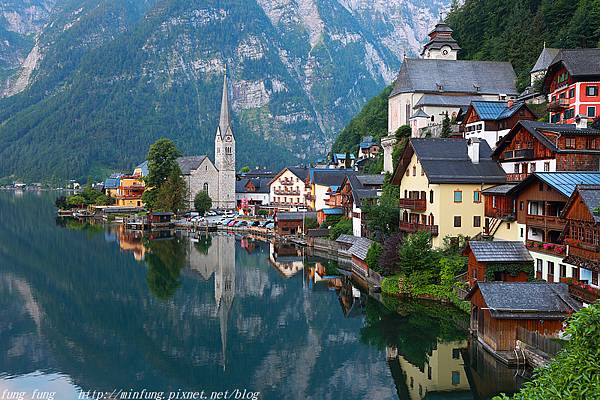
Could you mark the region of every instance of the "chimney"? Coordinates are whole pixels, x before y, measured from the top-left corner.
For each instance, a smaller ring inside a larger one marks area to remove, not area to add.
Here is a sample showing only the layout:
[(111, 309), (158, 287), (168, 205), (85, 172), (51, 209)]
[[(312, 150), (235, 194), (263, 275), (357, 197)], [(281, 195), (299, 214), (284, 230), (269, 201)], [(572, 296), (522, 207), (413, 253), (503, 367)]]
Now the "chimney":
[(480, 139), (478, 138), (470, 138), (467, 143), (468, 151), (468, 155), (471, 160), (473, 164), (478, 164), (480, 159)]
[(512, 108), (514, 104), (514, 100), (513, 99), (509, 99), (507, 103), (507, 108)]
[(580, 116), (577, 116), (575, 120), (577, 129), (584, 129), (588, 127), (588, 121), (587, 117), (579, 115)]

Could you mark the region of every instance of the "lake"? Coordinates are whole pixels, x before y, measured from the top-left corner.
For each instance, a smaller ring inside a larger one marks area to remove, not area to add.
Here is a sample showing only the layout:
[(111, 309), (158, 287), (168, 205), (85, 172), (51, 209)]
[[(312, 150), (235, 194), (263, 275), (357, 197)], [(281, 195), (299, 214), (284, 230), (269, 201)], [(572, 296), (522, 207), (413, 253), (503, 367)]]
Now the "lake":
[(501, 391), (512, 392), (520, 386), (522, 372), (501, 367), (492, 357), (467, 340), (467, 316), (453, 308), (434, 303), (401, 301), (390, 297), (380, 302), (360, 291), (348, 278), (340, 276), (337, 263), (306, 254), (303, 249), (222, 233), (193, 240), (175, 232), (144, 237), (115, 226), (91, 225), (57, 219), (53, 205), (54, 193), (17, 193), (0, 191), (0, 398), (93, 399), (184, 399), (189, 398), (280, 399), (484, 399)]

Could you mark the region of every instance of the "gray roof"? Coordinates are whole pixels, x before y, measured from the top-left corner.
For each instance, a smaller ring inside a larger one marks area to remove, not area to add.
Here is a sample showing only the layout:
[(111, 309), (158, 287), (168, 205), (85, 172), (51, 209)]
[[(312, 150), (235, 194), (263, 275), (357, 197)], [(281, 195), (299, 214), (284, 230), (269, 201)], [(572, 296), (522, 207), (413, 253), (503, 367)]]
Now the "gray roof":
[(511, 190), (515, 188), (517, 185), (516, 183), (512, 184), (503, 184), (488, 188), (489, 189), (482, 190), (483, 195), (484, 194), (489, 194), (493, 195), (495, 194), (500, 195), (504, 195), (508, 194)]
[(548, 67), (551, 67), (558, 63), (562, 63), (566, 68), (571, 76), (575, 77), (594, 76), (600, 75), (600, 48), (583, 48), (579, 49), (561, 49)]
[(314, 169), (311, 173), (311, 183), (318, 185), (329, 187), (334, 186), (340, 186), (344, 180), (345, 177), (348, 176), (356, 175), (355, 171), (347, 169)]
[[(243, 178), (237, 181), (236, 182), (236, 193), (260, 193), (264, 194), (270, 192), (270, 187), (269, 185), (272, 179), (271, 177), (257, 177), (253, 178)], [(246, 186), (250, 181), (253, 183), (256, 189), (254, 192), (248, 192)]]
[(429, 118), (430, 116), (426, 113), (424, 112), (422, 108), (419, 108), (417, 112), (411, 115), (412, 116), (408, 119), (421, 118)]
[(297, 220), (302, 221), (303, 217), (307, 219), (316, 219), (317, 217), (317, 213), (315, 212), (279, 212), (281, 213), (277, 213), (276, 218), (279, 221), (295, 221)]
[(344, 244), (348, 244), (352, 245), (356, 241), (357, 237), (352, 235), (342, 234), (336, 240), (336, 242)]
[(373, 241), (369, 239), (362, 237), (357, 237), (356, 241), (348, 251), (351, 255), (356, 257), (361, 260), (365, 260), (369, 249)]
[(178, 163), (183, 175), (188, 175), (194, 170), (198, 169), (200, 165), (207, 157), (205, 154), (201, 156), (191, 156), (181, 157), (177, 159)]
[(425, 94), (416, 103), (413, 108), (417, 108), (423, 106), (435, 106), (458, 107), (456, 108), (464, 107), (468, 108), (470, 104), (474, 101), (482, 100), (483, 98), (480, 96), (467, 95), (459, 96), (432, 94)]
[(518, 95), (516, 88), (516, 76), (511, 64), (506, 62), (427, 59), (406, 59), (403, 63), (395, 82), (393, 91), (391, 92), (390, 97), (403, 93), (419, 92), (432, 93), (499, 94)]
[(384, 182), (385, 178), (385, 175), (381, 174), (372, 174), (368, 175), (356, 175), (356, 178), (362, 185), (367, 186), (382, 186)]
[(569, 313), (579, 310), (581, 306), (569, 296), (567, 284), (558, 283), (535, 282), (478, 282), (477, 285), (490, 312), (492, 317), (502, 319), (565, 319)]
[(560, 50), (556, 48), (544, 48), (540, 54), (534, 66), (531, 70), (531, 72), (543, 71), (547, 70), (547, 69), (554, 59)]
[(592, 215), (596, 223), (600, 223), (600, 212), (596, 211), (600, 206), (600, 185), (582, 185), (577, 187), (579, 194), (583, 201), (586, 206)]
[(477, 261), (482, 262), (531, 262), (533, 259), (522, 241), (470, 241), (468, 245), (471, 249)]
[(480, 141), (480, 163), (474, 164), (469, 157), (467, 151), (467, 140), (463, 139), (417, 138), (411, 138), (410, 143), (420, 162), (430, 183), (505, 183), (506, 174), (499, 164), (490, 158), (491, 150), (486, 141)]

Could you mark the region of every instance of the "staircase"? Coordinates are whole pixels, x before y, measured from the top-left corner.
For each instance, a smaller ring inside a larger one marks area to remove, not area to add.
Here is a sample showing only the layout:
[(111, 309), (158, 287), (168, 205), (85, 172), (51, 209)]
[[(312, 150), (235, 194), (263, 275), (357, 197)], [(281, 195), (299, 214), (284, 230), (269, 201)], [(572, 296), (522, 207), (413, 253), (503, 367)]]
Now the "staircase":
[(490, 238), (492, 238), (496, 233), (503, 221), (502, 219), (496, 218), (494, 217), (489, 219), (490, 223), (485, 227), (484, 232), (484, 236)]

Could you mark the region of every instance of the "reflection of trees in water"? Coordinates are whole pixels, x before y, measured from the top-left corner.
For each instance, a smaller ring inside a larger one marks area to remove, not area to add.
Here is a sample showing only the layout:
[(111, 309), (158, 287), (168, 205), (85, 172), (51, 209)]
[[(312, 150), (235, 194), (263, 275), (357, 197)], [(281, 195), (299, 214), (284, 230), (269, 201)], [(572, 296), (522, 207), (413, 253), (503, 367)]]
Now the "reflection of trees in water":
[(56, 225), (70, 230), (77, 231), (85, 231), (90, 236), (98, 234), (103, 233), (105, 229), (102, 224), (93, 224), (86, 221), (82, 221), (74, 218), (66, 218), (56, 217)]
[(209, 250), (212, 245), (212, 236), (210, 235), (200, 235), (197, 242), (195, 244), (194, 242), (194, 246), (201, 254), (205, 255), (208, 255)]
[(466, 339), (466, 333), (457, 322), (461, 318), (460, 311), (444, 305), (433, 302), (425, 302), (396, 299), (386, 299), (384, 305), (369, 297), (365, 308), (366, 312), (365, 324), (360, 333), (361, 341), (383, 349), (392, 346), (412, 364), (422, 368), (427, 360), (427, 356), (434, 350), (439, 342), (447, 342)]
[(149, 251), (145, 259), (148, 267), (147, 280), (149, 288), (156, 298), (163, 300), (168, 300), (173, 296), (181, 284), (180, 275), (186, 261), (186, 248), (184, 243), (177, 238), (168, 240), (147, 241), (146, 245)]

